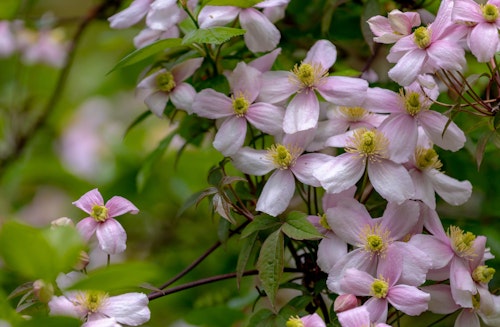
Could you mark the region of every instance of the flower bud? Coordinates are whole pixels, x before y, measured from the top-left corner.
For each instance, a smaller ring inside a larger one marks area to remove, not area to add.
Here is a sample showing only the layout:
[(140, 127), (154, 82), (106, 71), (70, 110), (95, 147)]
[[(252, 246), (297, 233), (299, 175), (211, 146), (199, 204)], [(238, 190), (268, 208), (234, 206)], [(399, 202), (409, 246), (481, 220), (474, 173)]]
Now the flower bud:
[(51, 222), (51, 228), (55, 228), (61, 226), (67, 226), (74, 227), (75, 225), (73, 221), (69, 218), (65, 217), (61, 217), (52, 221)]
[(337, 297), (334, 302), (334, 312), (338, 313), (352, 309), (360, 305), (360, 302), (355, 295), (351, 294), (342, 294)]
[(54, 294), (54, 289), (52, 284), (39, 279), (40, 280), (36, 280), (33, 284), (33, 292), (36, 297), (43, 303), (47, 303), (50, 301)]
[(88, 253), (84, 251), (81, 251), (79, 256), (79, 260), (78, 261), (73, 267), (74, 270), (81, 270), (85, 269), (88, 264), (90, 260)]

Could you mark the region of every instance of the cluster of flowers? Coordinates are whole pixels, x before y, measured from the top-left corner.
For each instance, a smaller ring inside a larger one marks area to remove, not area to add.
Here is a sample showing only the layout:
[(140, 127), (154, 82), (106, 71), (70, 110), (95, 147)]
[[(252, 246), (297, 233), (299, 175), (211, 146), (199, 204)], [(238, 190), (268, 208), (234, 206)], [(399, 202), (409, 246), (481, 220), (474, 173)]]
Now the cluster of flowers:
[[(464, 146), (466, 138), (460, 128), (447, 117), (430, 108), (441, 92), (433, 74), (461, 72), (466, 66), (465, 52), (469, 51), (481, 62), (494, 62), (493, 57), (499, 49), (500, 2), (496, 0), (480, 5), (472, 0), (443, 0), (434, 21), (422, 27), (419, 14), (394, 10), (387, 17), (377, 16), (368, 21), (377, 43), (393, 44), (387, 59), (396, 65), (389, 71), (389, 77), (402, 86), (399, 92), (370, 86), (363, 78), (330, 76), (329, 71), (336, 61), (337, 49), (329, 40), (319, 40), (312, 46), (303, 60), (290, 71), (271, 71), (272, 66), (281, 50), (275, 49), (281, 36), (272, 22), (281, 17), (288, 1), (266, 0), (252, 8), (224, 6), (203, 6), (194, 20), (199, 28), (225, 25), (239, 19), (239, 24), (246, 30), (245, 43), (251, 52), (270, 52), (250, 62), (240, 62), (226, 76), (230, 86), (230, 95), (209, 88), (198, 91), (186, 81), (202, 66), (204, 57), (187, 59), (169, 69), (161, 68), (140, 81), (138, 88), (150, 110), (161, 117), (168, 101), (188, 113), (216, 120), (217, 131), (213, 144), (242, 173), (255, 176), (271, 174), (258, 198), (255, 210), (277, 217), (288, 209), (298, 182), (327, 190), (323, 200), (324, 215), (309, 218), (324, 235), (318, 247), (318, 266), (328, 274), (328, 290), (339, 295), (335, 305), (342, 326), (386, 325), (389, 305), (408, 315), (418, 315), (427, 310), (443, 315), (462, 309), (455, 326), (480, 326), (479, 318), (491, 326), (500, 325), (500, 297), (491, 294), (487, 285), (495, 271), (484, 262), (493, 257), (486, 246), (486, 239), (451, 225), (446, 231), (436, 212), (436, 193), (449, 204), (461, 205), (469, 199), (473, 188), (468, 181), (459, 181), (444, 174), (434, 146), (455, 152)], [(135, 46), (140, 47), (159, 39), (180, 35), (179, 25), (196, 7), (197, 1), (181, 1), (181, 9), (175, 0), (135, 0), (130, 7), (110, 18), (111, 27), (127, 28), (146, 16), (146, 28), (135, 38)], [(80, 207), (95, 217), (79, 226), (87, 238), (95, 229), (104, 249), (116, 250), (121, 247), (109, 237), (112, 230), (121, 235), (116, 226), (102, 228), (99, 223), (103, 211), (95, 211), (82, 202)], [(274, 144), (262, 150), (245, 145), (249, 128), (274, 137)], [(387, 203), (383, 216), (373, 219), (363, 203), (375, 190)], [(314, 314), (301, 318), (292, 316), (286, 326), (325, 326), (320, 317)], [(343, 149), (341, 154), (333, 155), (335, 148)], [(368, 298), (361, 306), (360, 298)]]
[[(54, 295), (53, 288), (44, 284), (33, 283), (35, 294), (40, 294), (49, 287), (48, 297), (47, 301), (51, 315), (60, 315), (74, 317), (80, 319), (84, 322), (82, 327), (119, 327), (123, 324), (131, 326), (139, 326), (150, 320), (149, 300), (145, 294), (135, 292), (112, 296), (105, 292), (96, 290), (82, 291), (69, 290), (69, 287), (84, 276), (81, 272), (89, 263), (89, 256), (84, 252), (75, 271), (60, 275), (57, 280), (57, 285), (62, 295)], [(128, 213), (136, 214), (140, 211), (128, 200), (119, 196), (115, 196), (105, 203), (98, 190), (94, 189), (85, 194), (73, 204), (87, 213), (90, 217), (85, 218), (76, 224), (76, 228), (87, 243), (95, 233), (100, 249), (109, 255), (121, 253), (126, 249), (127, 234), (119, 222), (113, 218)], [(63, 217), (53, 222), (53, 226), (69, 225), (73, 226), (73, 222), (68, 218)]]
[(22, 21), (0, 21), (0, 58), (8, 57), (19, 52), (24, 63), (29, 64), (33, 64), (40, 63), (52, 66), (58, 68), (63, 66), (65, 62), (67, 53), (67, 46), (64, 40), (64, 34), (62, 30), (57, 28), (53, 29), (42, 29), (38, 31), (27, 28)]

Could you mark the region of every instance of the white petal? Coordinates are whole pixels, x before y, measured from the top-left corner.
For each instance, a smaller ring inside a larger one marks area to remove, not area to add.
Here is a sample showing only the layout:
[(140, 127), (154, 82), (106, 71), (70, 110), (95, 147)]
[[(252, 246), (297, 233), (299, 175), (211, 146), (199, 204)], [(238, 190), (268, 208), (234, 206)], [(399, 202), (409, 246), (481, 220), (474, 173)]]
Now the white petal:
[(233, 164), (237, 169), (246, 174), (256, 175), (259, 176), (264, 175), (268, 173), (275, 168), (272, 160), (267, 155), (268, 152), (265, 150), (256, 150), (248, 147), (244, 147), (237, 152), (232, 158)]
[(414, 187), (410, 176), (407, 170), (402, 166), (391, 161), (382, 159), (382, 160), (375, 162), (368, 162), (368, 176), (375, 190), (384, 198), (389, 201), (393, 201), (399, 203), (411, 198), (414, 194)]
[(339, 193), (347, 189), (356, 184), (363, 174), (365, 170), (364, 160), (353, 154), (345, 153), (334, 158), (329, 162), (321, 166), (313, 175), (320, 181), (322, 186), (326, 189), (328, 193)]
[(220, 127), (214, 139), (213, 146), (225, 156), (230, 156), (234, 154), (240, 150), (243, 145), (246, 136), (247, 124), (245, 118), (236, 116), (232, 116), (225, 120)]
[(108, 298), (102, 309), (100, 311), (108, 316), (116, 319), (120, 323), (132, 326), (138, 326), (150, 320), (150, 311), (148, 307), (149, 300), (145, 294), (141, 293), (127, 293), (120, 295)]
[(275, 217), (286, 210), (293, 196), (295, 189), (295, 181), (292, 172), (289, 170), (276, 170), (271, 176), (264, 187), (257, 203), (256, 210), (263, 212)]
[(105, 252), (109, 254), (115, 254), (123, 252), (126, 248), (126, 242), (127, 236), (125, 231), (119, 222), (112, 218), (108, 218), (105, 222), (99, 223), (96, 230), (96, 235), (99, 242), (100, 248)]
[(446, 175), (445, 174), (435, 170), (432, 170), (427, 173), (436, 192), (440, 197), (448, 203), (452, 205), (460, 205), (466, 202), (470, 198), (472, 191), (472, 184), (468, 181), (459, 181)]
[(245, 42), (250, 51), (255, 52), (261, 52), (274, 50), (278, 45), (281, 35), (279, 31), (269, 20), (265, 15), (253, 8), (242, 9), (239, 18), (242, 28), (246, 30), (244, 36)]

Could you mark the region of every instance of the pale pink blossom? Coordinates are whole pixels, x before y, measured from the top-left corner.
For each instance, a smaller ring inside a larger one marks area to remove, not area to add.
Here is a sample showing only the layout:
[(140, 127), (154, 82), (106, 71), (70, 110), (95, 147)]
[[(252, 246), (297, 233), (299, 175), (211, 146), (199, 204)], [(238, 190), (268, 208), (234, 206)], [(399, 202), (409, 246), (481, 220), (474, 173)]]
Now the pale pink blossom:
[(120, 29), (127, 28), (137, 23), (144, 18), (150, 9), (150, 6), (153, 0), (134, 0), (128, 7), (121, 11), (108, 18), (111, 28)]
[(360, 306), (361, 302), (355, 295), (351, 294), (341, 294), (335, 299), (334, 304), (334, 312), (338, 314), (339, 313), (347, 311)]
[(396, 64), (389, 72), (389, 77), (401, 85), (405, 86), (415, 81), (418, 75), (428, 73), (433, 73), (439, 69), (450, 70), (461, 70), (466, 64), (464, 50), (459, 42), (462, 37), (466, 32), (462, 27), (452, 23), (451, 18), (451, 12), (453, 4), (453, 0), (442, 0), (438, 13), (434, 22), (427, 27), (419, 27), (413, 33), (398, 40), (391, 49), (387, 57), (388, 61)]
[(412, 28), (421, 25), (420, 16), (417, 12), (402, 12), (398, 9), (394, 9), (389, 13), (387, 18), (379, 15), (371, 18), (367, 21), (371, 30), (375, 36), (374, 41), (379, 43), (392, 44), (403, 37), (412, 34)]
[(354, 327), (367, 326), (380, 327), (389, 327), (391, 326), (384, 323), (374, 323), (370, 318), (370, 314), (365, 306), (360, 306), (347, 311), (339, 312), (337, 315), (339, 321), (342, 327)]
[(17, 49), (18, 45), (17, 44), (16, 38), (12, 29), (12, 23), (8, 21), (0, 21), (0, 57), (7, 57), (14, 53)]
[(188, 59), (174, 66), (169, 70), (163, 68), (150, 75), (145, 78), (138, 84), (137, 88), (140, 96), (152, 112), (159, 117), (162, 117), (166, 105), (169, 100), (172, 101), (173, 105), (178, 109), (184, 110), (191, 114), (192, 110), (192, 104), (196, 91), (193, 86), (184, 81), (192, 75), (202, 64), (204, 58)]
[(101, 195), (97, 189), (93, 189), (85, 194), (72, 204), (90, 215), (79, 222), (76, 226), (77, 229), (87, 242), (95, 232), (101, 249), (108, 254), (116, 254), (124, 251), (126, 247), (126, 242), (127, 236), (125, 231), (119, 222), (113, 218), (127, 213), (136, 214), (140, 211), (128, 200), (119, 196), (115, 196), (105, 203)]
[(258, 70), (241, 61), (234, 70), (228, 77), (232, 93), (231, 98), (225, 95), (212, 89), (204, 89), (196, 95), (192, 107), (193, 112), (202, 117), (214, 119), (219, 119), (221, 122), (213, 143), (214, 147), (226, 156), (230, 156), (236, 153), (243, 146), (247, 132), (247, 122), (254, 126), (265, 133), (272, 135), (282, 133), (282, 128), (284, 112), (283, 108), (270, 104), (262, 102), (255, 102), (260, 91), (262, 82), (261, 77), (262, 73)]
[(22, 50), (22, 58), (25, 63), (30, 64), (43, 63), (58, 68), (62, 67), (66, 61), (67, 51), (67, 45), (64, 41), (64, 36), (62, 30), (58, 29), (53, 29), (51, 30), (44, 30), (37, 32), (36, 37), (23, 45)]
[(362, 104), (368, 84), (365, 80), (357, 78), (338, 76), (328, 76), (328, 71), (333, 65), (336, 60), (337, 53), (336, 48), (329, 40), (319, 40), (313, 45), (300, 65), (296, 65), (292, 71), (272, 71), (264, 74), (262, 90), (259, 97), (262, 101), (272, 103), (279, 103), (287, 100), (293, 96), (286, 109), (283, 128), (285, 132), (290, 134), (316, 127), (319, 118), (320, 106), (316, 91), (326, 100), (337, 105), (354, 107)]
[(143, 29), (139, 34), (134, 37), (134, 45), (137, 49), (142, 48), (155, 42), (159, 40), (171, 38), (176, 38), (180, 36), (180, 29), (175, 25), (169, 29), (165, 31), (161, 30), (156, 30), (148, 28)]
[(454, 0), (454, 4), (452, 14), (453, 21), (457, 23), (464, 23), (468, 30), (467, 37), (467, 44), (469, 49), (479, 62), (487, 62), (492, 59), (496, 52), (499, 50), (500, 42), (499, 36), (500, 20), (499, 10), (500, 10), (500, 0), (490, 0), (483, 4), (477, 2), (472, 0)]

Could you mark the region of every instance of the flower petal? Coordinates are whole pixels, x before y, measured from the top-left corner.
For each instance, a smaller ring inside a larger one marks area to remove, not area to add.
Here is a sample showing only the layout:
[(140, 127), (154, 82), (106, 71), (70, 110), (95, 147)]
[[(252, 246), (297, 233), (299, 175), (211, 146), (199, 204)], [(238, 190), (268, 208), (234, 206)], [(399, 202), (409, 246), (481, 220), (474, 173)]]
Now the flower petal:
[(365, 99), (368, 86), (367, 81), (360, 78), (337, 76), (330, 77), (326, 77), (325, 82), (320, 84), (318, 87), (318, 92), (328, 101), (334, 104), (344, 106), (352, 107), (361, 106)]
[(257, 202), (256, 209), (258, 211), (264, 212), (272, 216), (276, 216), (285, 211), (287, 208), (292, 198), (295, 191), (295, 181), (292, 172), (289, 170), (276, 170), (270, 177), (268, 181), (267, 181)]
[(295, 165), (291, 169), (296, 178), (302, 183), (316, 187), (320, 187), (320, 182), (313, 176), (313, 172), (315, 171), (322, 165), (328, 161), (331, 160), (331, 156), (321, 153), (309, 153), (300, 156), (296, 161)]
[(480, 23), (473, 28), (468, 38), (469, 46), (471, 51), (476, 57), (479, 62), (487, 62), (491, 60), (497, 51), (499, 43), (498, 32), (498, 28), (495, 24), (489, 23)]
[(389, 141), (389, 145), (388, 148), (391, 160), (397, 163), (402, 163), (407, 162), (410, 156), (415, 152), (418, 136), (418, 128), (416, 120), (411, 115), (404, 113), (402, 114), (394, 113), (384, 120), (380, 126), (379, 129)]
[(201, 28), (206, 28), (214, 26), (222, 26), (234, 21), (240, 12), (240, 8), (231, 6), (211, 6), (207, 5), (209, 6), (204, 6), (198, 15), (198, 21)]
[(193, 113), (192, 107), (193, 99), (195, 98), (196, 94), (194, 87), (189, 84), (185, 83), (181, 83), (172, 90), (170, 94), (170, 99), (176, 108), (181, 110), (185, 110), (189, 114)]
[(137, 23), (145, 16), (149, 9), (152, 0), (134, 0), (127, 8), (112, 16), (108, 18), (111, 28), (120, 29), (127, 28)]
[(441, 314), (449, 314), (459, 309), (461, 307), (455, 303), (452, 297), (450, 285), (444, 284), (435, 284), (433, 285), (425, 286), (421, 287), (421, 290), (427, 293), (431, 296), (430, 300), (428, 304), (428, 310), (434, 313)]
[(242, 28), (246, 30), (244, 37), (245, 42), (249, 50), (253, 52), (262, 52), (274, 50), (277, 46), (281, 37), (281, 34), (274, 24), (272, 24), (266, 16), (254, 8), (242, 9), (239, 16), (239, 20)]
[(326, 218), (331, 229), (342, 239), (348, 243), (355, 246), (360, 246), (363, 242), (360, 235), (363, 235), (363, 230), (368, 226), (372, 226), (373, 221), (365, 206), (353, 199), (347, 199), (346, 199), (333, 208), (329, 208), (326, 212)]
[(129, 212), (132, 214), (137, 214), (140, 210), (133, 204), (128, 200), (120, 196), (114, 196), (109, 200), (108, 200), (105, 206), (108, 209), (108, 213), (109, 217), (116, 217), (124, 214)]
[(104, 201), (101, 194), (100, 193), (97, 188), (88, 192), (81, 196), (78, 200), (71, 203), (88, 214), (92, 214), (92, 209), (95, 205), (102, 206), (104, 205)]
[(161, 91), (157, 91), (153, 93), (146, 97), (144, 101), (148, 108), (157, 116), (161, 118), (163, 114), (166, 105), (169, 99), (169, 94), (166, 93)]
[(281, 107), (266, 103), (262, 102), (258, 102), (251, 105), (245, 115), (246, 119), (254, 126), (260, 130), (268, 134), (272, 135), (276, 135), (283, 132), (283, 119), (285, 114), (285, 110)]
[(174, 66), (171, 71), (172, 74), (176, 83), (179, 84), (185, 80), (189, 77), (193, 75), (196, 70), (200, 67), (202, 63), (204, 58), (193, 58), (184, 61)]
[(257, 97), (261, 88), (262, 82), (261, 78), (262, 74), (259, 70), (250, 66), (243, 62), (240, 62), (228, 77), (229, 84), (231, 87), (232, 94), (236, 97), (243, 95), (249, 103), (253, 103)]
[(472, 184), (468, 181), (459, 181), (446, 175), (443, 173), (436, 170), (432, 170), (427, 173), (436, 192), (440, 197), (448, 203), (452, 205), (461, 205), (468, 201), (471, 195), (472, 191)]
[(320, 64), (323, 70), (327, 70), (332, 67), (336, 60), (337, 54), (336, 46), (327, 40), (318, 40), (309, 50), (306, 57), (303, 62), (311, 64)]
[(218, 131), (213, 142), (214, 148), (221, 152), (225, 156), (229, 156), (233, 155), (241, 149), (244, 143), (246, 135), (247, 127), (247, 120), (243, 117), (233, 116), (228, 118), (223, 122)]
[(400, 59), (399, 59), (394, 67), (389, 70), (388, 74), (390, 78), (402, 86), (406, 86), (410, 84), (415, 81), (418, 75), (422, 73), (422, 68), (424, 64), (427, 59), (427, 55), (425, 51), (419, 48), (406, 52)]
[(202, 117), (214, 119), (222, 118), (234, 115), (234, 111), (232, 107), (232, 102), (230, 98), (223, 94), (212, 89), (204, 89), (195, 96), (192, 106), (193, 112)]
[(411, 198), (414, 194), (414, 187), (410, 176), (407, 170), (403, 166), (386, 159), (381, 160), (376, 162), (375, 161), (371, 162), (369, 160), (367, 169), (369, 178), (375, 190), (384, 198), (390, 202), (393, 201), (399, 203)]
[(113, 218), (109, 218), (104, 222), (98, 224), (96, 231), (96, 235), (99, 242), (100, 248), (105, 252), (109, 254), (115, 254), (123, 252), (126, 248), (126, 243), (127, 235), (120, 223)]
[(109, 297), (100, 311), (106, 315), (114, 318), (120, 323), (132, 326), (138, 326), (150, 320), (150, 311), (148, 307), (149, 299), (144, 293), (127, 293), (121, 295)]
[(310, 91), (306, 91), (297, 94), (291, 101), (286, 109), (283, 121), (283, 130), (288, 134), (293, 134), (297, 132), (307, 130), (313, 128), (317, 125), (319, 116), (319, 103), (315, 92)]
[(387, 296), (388, 301), (397, 309), (409, 315), (415, 316), (420, 314), (428, 309), (428, 303), (430, 299), (430, 295), (424, 292), (413, 286), (403, 285), (396, 285), (391, 287)]
[(98, 223), (95, 219), (89, 217), (82, 220), (78, 223), (77, 222), (76, 228), (82, 236), (85, 241), (88, 242), (89, 240), (95, 232), (97, 227)]
[(464, 132), (453, 122), (448, 123), (448, 118), (440, 113), (431, 110), (427, 110), (419, 114), (419, 120), (420, 124), (433, 143), (442, 148), (447, 150), (456, 151), (460, 149), (464, 146), (466, 139)]
[(326, 189), (328, 193), (338, 193), (346, 190), (357, 183), (357, 182), (362, 176), (365, 170), (364, 160), (354, 154), (348, 153), (345, 153), (333, 158), (327, 163), (319, 167), (313, 174), (321, 183), (322, 187)]
[(268, 152), (265, 150), (256, 150), (248, 147), (244, 147), (237, 152), (232, 158), (233, 164), (237, 169), (246, 174), (250, 174), (258, 176), (264, 175), (268, 173), (275, 168), (274, 164), (267, 154)]
[(293, 74), (288, 71), (270, 71), (262, 74), (262, 82), (263, 82), (259, 96), (259, 101), (275, 104), (283, 101), (288, 99), (292, 94), (298, 91), (298, 86), (291, 81)]

